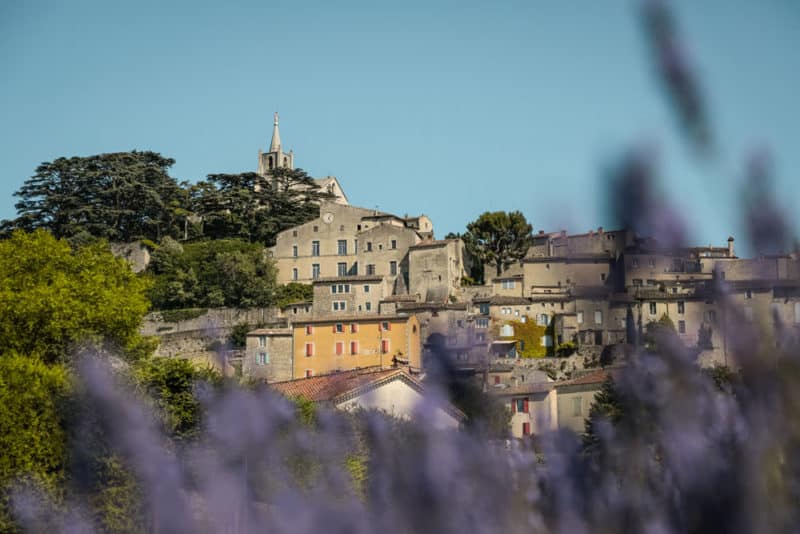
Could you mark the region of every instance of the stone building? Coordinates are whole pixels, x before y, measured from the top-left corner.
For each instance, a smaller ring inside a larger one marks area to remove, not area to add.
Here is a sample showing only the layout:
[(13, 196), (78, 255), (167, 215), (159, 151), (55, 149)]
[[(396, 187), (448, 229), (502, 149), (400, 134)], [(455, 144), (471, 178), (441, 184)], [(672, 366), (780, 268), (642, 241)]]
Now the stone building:
[(374, 275), (357, 275), (351, 276), (324, 278), (313, 281), (314, 299), (313, 314), (314, 318), (328, 316), (377, 315), (380, 309), (379, 305), (383, 298), (391, 294), (390, 283), (384, 276)]
[(293, 378), (303, 378), (338, 371), (377, 366), (384, 368), (398, 364), (406, 365), (413, 371), (418, 372), (421, 368), (421, 346), (419, 322), (414, 315), (372, 316), (328, 316), (323, 318), (299, 320), (292, 323), (294, 345), (293, 356)]
[(408, 288), (410, 293), (418, 295), (420, 300), (426, 302), (444, 302), (458, 300), (461, 292), (461, 280), (467, 273), (466, 254), (463, 242), (459, 239), (449, 239), (436, 241), (426, 241), (411, 246), (409, 250), (409, 281)]
[(272, 382), (292, 379), (292, 368), (293, 342), (292, 331), (289, 327), (278, 329), (257, 329), (247, 333), (245, 355), (242, 361), (242, 374), (246, 377)]

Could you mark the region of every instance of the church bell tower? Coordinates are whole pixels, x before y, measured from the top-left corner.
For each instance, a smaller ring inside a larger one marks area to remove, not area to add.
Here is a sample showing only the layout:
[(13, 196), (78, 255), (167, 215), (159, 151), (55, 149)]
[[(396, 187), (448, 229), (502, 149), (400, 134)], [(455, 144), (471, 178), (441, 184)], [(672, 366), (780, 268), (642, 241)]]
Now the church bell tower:
[(278, 113), (274, 112), (274, 118), (272, 138), (268, 152), (264, 153), (259, 148), (258, 156), (259, 160), (258, 165), (258, 174), (265, 176), (269, 174), (273, 169), (280, 168), (294, 169), (293, 154), (292, 150), (285, 154), (282, 150), (279, 128), (279, 120)]

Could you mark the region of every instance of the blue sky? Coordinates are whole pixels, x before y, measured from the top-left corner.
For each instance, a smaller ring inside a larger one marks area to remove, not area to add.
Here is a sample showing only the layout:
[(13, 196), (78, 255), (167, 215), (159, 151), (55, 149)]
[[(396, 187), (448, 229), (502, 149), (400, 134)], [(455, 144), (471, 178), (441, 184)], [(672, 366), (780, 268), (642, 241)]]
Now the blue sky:
[(137, 149), (158, 151), (177, 160), (172, 174), (181, 180), (197, 181), (209, 173), (255, 171), (257, 149), (268, 146), (273, 111), (280, 111), (282, 142), (295, 150), (295, 163), (315, 176), (337, 175), (353, 204), (404, 214), (426, 213), (433, 219), (438, 235), (460, 230), (485, 210), (522, 210), (536, 229), (583, 231), (612, 222), (603, 209), (605, 188), (601, 170), (625, 149), (643, 141), (658, 148), (662, 192), (683, 211), (696, 242), (723, 244), (728, 234), (741, 235), (739, 185), (745, 156), (754, 147), (769, 146), (776, 163), (775, 187), (786, 206), (799, 198), (800, 89), (800, 4), (791, 1), (691, 0), (673, 2), (708, 102), (719, 155), (710, 161), (698, 161), (685, 144), (651, 66), (633, 0), (589, 1), (319, 2), (300, 0), (281, 2), (22, 1), (3, 0), (0, 11), (0, 219), (14, 216), (14, 193), (40, 162), (58, 157)]

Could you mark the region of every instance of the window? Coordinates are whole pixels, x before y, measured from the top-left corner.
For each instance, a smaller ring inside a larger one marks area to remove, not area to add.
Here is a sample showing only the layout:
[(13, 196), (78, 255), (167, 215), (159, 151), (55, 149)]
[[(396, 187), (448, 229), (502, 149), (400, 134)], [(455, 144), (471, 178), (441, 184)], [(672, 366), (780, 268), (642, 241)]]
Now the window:
[(344, 342), (338, 340), (335, 344), (335, 355), (340, 356), (344, 354)]
[(489, 314), (489, 304), (487, 303), (482, 303), (480, 304), (479, 305), (479, 312), (482, 314)]
[(340, 262), (338, 263), (337, 264), (337, 276), (342, 277), (347, 275), (347, 264), (344, 262)]
[(606, 273), (600, 273), (600, 277), (601, 281), (605, 281), (606, 279)]
[(583, 311), (578, 311), (577, 314), (577, 323), (579, 324), (583, 324), (584, 320), (583, 315)]
[(378, 250), (383, 250), (383, 245), (384, 244), (380, 243), (378, 245)]
[(686, 325), (685, 320), (679, 320), (678, 323), (678, 332), (681, 334), (685, 334), (686, 332)]
[(657, 312), (657, 303), (655, 302), (650, 302), (649, 305), (649, 314), (651, 315), (655, 315)]
[(313, 377), (313, 370), (309, 369), (307, 369), (306, 368), (305, 373), (306, 378), (310, 378)]
[(389, 266), (390, 274), (391, 275), (397, 275), (397, 262), (395, 261), (391, 261)]
[(344, 225), (340, 225), (339, 230), (341, 232), (343, 232), (345, 230), (345, 226)]
[(601, 310), (595, 310), (594, 313), (594, 321), (596, 325), (599, 325), (603, 323), (602, 312)]
[(541, 314), (537, 315), (537, 325), (540, 326), (547, 326), (549, 322), (549, 316), (546, 314)]
[(347, 255), (347, 241), (345, 240), (338, 240), (337, 243), (337, 251), (338, 255)]
[(319, 227), (317, 226), (313, 226), (313, 232), (317, 232), (319, 231)]
[(515, 287), (515, 280), (503, 280), (502, 283), (502, 288), (505, 289), (514, 289)]
[(523, 436), (529, 436), (530, 434), (530, 423), (528, 422), (523, 422), (522, 425), (522, 432)]
[(528, 398), (520, 398), (515, 400), (516, 407), (516, 412), (521, 413), (529, 413), (529, 403)]
[(320, 265), (318, 264), (312, 264), (312, 279), (316, 279), (315, 280), (320, 278)]
[(262, 348), (266, 347), (267, 340), (267, 336), (262, 336), (259, 336), (259, 347)]
[(337, 292), (337, 286), (336, 284), (332, 284), (331, 287), (331, 292), (332, 294), (336, 294)]
[(514, 310), (514, 315), (517, 317), (519, 317), (520, 313), (519, 310)]
[(259, 365), (265, 365), (269, 363), (269, 356), (267, 352), (259, 352), (256, 357), (256, 364)]
[(358, 333), (358, 324), (356, 323), (351, 323), (350, 328), (350, 332), (353, 333)]
[(714, 310), (706, 310), (704, 314), (704, 320), (707, 322), (711, 323), (715, 323), (716, 321), (716, 315)]
[(292, 248), (292, 253), (293, 257), (298, 257), (298, 247), (297, 245), (293, 245)]
[(366, 302), (365, 305), (365, 310), (367, 311), (371, 311), (371, 302)]
[(493, 378), (493, 382), (495, 385), (500, 384), (500, 377), (499, 375), (495, 375)]
[(367, 252), (371, 252), (372, 250), (372, 242), (367, 242), (366, 245), (366, 250)]
[(572, 399), (572, 415), (577, 417), (582, 415), (582, 397), (579, 396)]
[(318, 241), (312, 241), (311, 248), (311, 255), (314, 256), (319, 256), (320, 254), (320, 242)]
[(745, 293), (745, 299), (752, 299), (752, 292), (751, 290), (747, 290)]
[(476, 328), (483, 329), (489, 328), (488, 327), (489, 320), (486, 318), (479, 318), (475, 320)]
[(370, 291), (370, 286), (368, 285), (364, 285), (363, 288), (363, 292), (365, 293), (369, 293)]
[(381, 340), (381, 351), (384, 355), (385, 354), (389, 353), (390, 349), (390, 340), (386, 339), (382, 339), (384, 340)]
[(350, 354), (353, 355), (357, 355), (359, 352), (359, 345), (358, 341), (351, 341), (350, 346)]
[(306, 329), (306, 335), (313, 335), (313, 326), (311, 325), (306, 325), (305, 331)]
[(485, 333), (481, 332), (477, 333), (476, 333), (475, 337), (476, 341), (481, 342), (485, 341)]
[(299, 273), (297, 268), (293, 268), (292, 271), (292, 280), (298, 280)]
[(632, 266), (633, 268), (637, 268), (639, 267), (639, 263), (638, 258), (633, 258), (632, 261)]
[(354, 239), (354, 254), (357, 254), (358, 252), (358, 239)]
[(375, 265), (373, 264), (368, 264), (366, 270), (366, 274), (369, 275), (374, 275), (375, 273)]
[(334, 326), (334, 332), (337, 333), (342, 333), (344, 332), (344, 328), (342, 323), (336, 323)]
[(333, 311), (346, 311), (346, 301), (333, 301), (332, 306)]
[(293, 230), (292, 235), (293, 237), (297, 237), (298, 235), (298, 234), (297, 230)]
[(395, 240), (391, 240), (391, 244), (390, 248), (392, 249), (396, 249), (397, 247), (397, 241)]
[(632, 282), (634, 287), (640, 287), (644, 284), (643, 283), (642, 279), (633, 279)]
[(387, 321), (385, 321), (381, 323), (381, 330), (384, 331), (390, 331), (391, 329), (391, 323)]
[(305, 344), (305, 353), (306, 357), (312, 357), (314, 354), (314, 344), (309, 342)]
[(683, 301), (679, 301), (677, 304), (677, 310), (678, 314), (684, 314), (685, 312), (685, 302)]
[(651, 258), (648, 261), (648, 263), (649, 267), (654, 268), (655, 268), (655, 259)]

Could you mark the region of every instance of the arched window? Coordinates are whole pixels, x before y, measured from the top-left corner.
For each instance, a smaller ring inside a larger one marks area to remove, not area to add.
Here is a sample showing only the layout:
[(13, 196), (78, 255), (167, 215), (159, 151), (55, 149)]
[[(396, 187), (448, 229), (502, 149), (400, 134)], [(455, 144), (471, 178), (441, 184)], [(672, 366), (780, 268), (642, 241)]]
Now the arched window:
[(268, 167), (270, 170), (273, 169), (273, 158), (274, 157), (270, 156), (268, 158)]
[(289, 166), (288, 163), (288, 158), (286, 157), (284, 157), (284, 162), (283, 160), (284, 167), (288, 167)]

